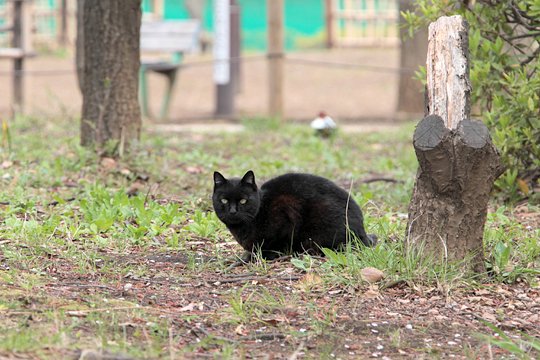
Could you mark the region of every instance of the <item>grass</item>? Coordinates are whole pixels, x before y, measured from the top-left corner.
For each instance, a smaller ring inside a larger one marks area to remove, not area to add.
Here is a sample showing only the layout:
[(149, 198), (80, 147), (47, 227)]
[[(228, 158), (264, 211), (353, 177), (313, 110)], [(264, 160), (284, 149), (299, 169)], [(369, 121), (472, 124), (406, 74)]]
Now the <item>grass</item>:
[[(413, 288), (433, 288), (448, 299), (463, 289), (476, 289), (482, 281), (538, 287), (540, 260), (539, 229), (521, 224), (509, 208), (494, 203), (495, 210), (489, 214), (485, 234), (486, 263), (489, 273), (479, 278), (465, 272), (461, 263), (436, 264), (420, 250), (406, 252), (403, 245), (408, 202), (414, 181), (416, 161), (410, 142), (412, 124), (387, 133), (349, 134), (342, 132), (331, 141), (314, 137), (307, 126), (289, 125), (283, 127), (271, 120), (245, 121), (246, 130), (240, 133), (204, 134), (152, 134), (146, 131), (136, 153), (106, 165), (90, 151), (79, 146), (73, 119), (18, 118), (14, 123), (3, 125), (0, 153), (0, 330), (7, 335), (0, 340), (0, 355), (23, 353), (42, 358), (57, 358), (94, 350), (145, 358), (159, 357), (180, 358), (184, 355), (206, 353), (217, 358), (235, 358), (261, 354), (241, 340), (268, 332), (281, 334), (289, 340), (276, 340), (273, 351), (290, 354), (303, 342), (317, 338), (312, 354), (343, 354), (343, 344), (354, 325), (346, 317), (359, 306), (352, 295), (374, 288), (359, 275), (364, 267), (376, 267), (387, 274), (382, 286), (402, 282)], [(309, 171), (330, 178), (349, 190), (364, 211), (368, 232), (377, 234), (380, 242), (374, 249), (351, 245), (343, 252), (325, 251), (325, 259), (308, 256), (293, 258), (288, 267), (258, 259), (237, 273), (227, 274), (228, 261), (242, 252), (211, 209), (212, 174), (215, 169), (227, 176), (240, 176), (250, 169), (254, 170), (258, 183), (287, 171)], [(432, 353), (407, 338), (409, 331), (394, 324), (386, 334), (390, 349), (413, 348), (420, 353)], [(187, 339), (191, 329), (215, 329), (217, 335), (198, 333), (198, 343)], [(376, 182), (365, 184), (359, 180), (374, 176), (395, 178), (399, 183)], [(265, 284), (274, 276), (283, 282)], [(538, 342), (525, 338), (535, 350)], [(490, 342), (505, 350), (504, 343)], [(139, 191), (131, 191), (136, 183)], [(230, 340), (232, 334), (240, 340)]]

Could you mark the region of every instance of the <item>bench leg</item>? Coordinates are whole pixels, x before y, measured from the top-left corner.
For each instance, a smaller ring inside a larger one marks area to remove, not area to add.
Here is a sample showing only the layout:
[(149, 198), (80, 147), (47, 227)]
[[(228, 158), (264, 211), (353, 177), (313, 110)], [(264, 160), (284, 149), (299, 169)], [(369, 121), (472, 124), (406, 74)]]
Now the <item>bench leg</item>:
[(148, 91), (147, 74), (147, 70), (145, 66), (141, 65), (139, 73), (139, 99), (141, 107), (141, 111), (143, 116), (149, 118), (151, 117), (149, 112), (148, 99)]
[(168, 82), (167, 87), (162, 105), (160, 115), (160, 120), (163, 120), (167, 118), (169, 113), (170, 100), (172, 96), (176, 79), (177, 74), (177, 70), (175, 69), (165, 74), (167, 78)]

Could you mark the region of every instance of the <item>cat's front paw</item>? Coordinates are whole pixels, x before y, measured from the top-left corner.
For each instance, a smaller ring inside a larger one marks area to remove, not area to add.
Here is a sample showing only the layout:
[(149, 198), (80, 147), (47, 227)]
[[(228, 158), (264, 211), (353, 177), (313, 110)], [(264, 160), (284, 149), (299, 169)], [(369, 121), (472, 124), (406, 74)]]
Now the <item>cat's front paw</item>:
[(378, 237), (374, 234), (367, 234), (367, 236), (370, 242), (371, 243), (367, 246), (375, 247), (378, 241)]
[(240, 258), (239, 257), (239, 261), (243, 262), (245, 264), (251, 262), (253, 260), (253, 256), (252, 252), (248, 251), (244, 251), (244, 252)]

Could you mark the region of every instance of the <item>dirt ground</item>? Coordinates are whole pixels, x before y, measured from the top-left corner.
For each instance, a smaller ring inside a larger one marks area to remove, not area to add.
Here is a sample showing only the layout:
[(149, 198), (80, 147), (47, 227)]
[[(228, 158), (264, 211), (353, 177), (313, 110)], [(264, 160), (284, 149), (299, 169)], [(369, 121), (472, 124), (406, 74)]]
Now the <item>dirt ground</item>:
[[(393, 120), (397, 100), (399, 53), (397, 48), (382, 48), (378, 49), (344, 49), (328, 51), (322, 50), (298, 53), (289, 53), (285, 69), (285, 116), (293, 120), (305, 120), (314, 118), (319, 111), (324, 110), (337, 120), (370, 121)], [(52, 115), (78, 115), (81, 107), (81, 96), (77, 86), (73, 56), (69, 54), (64, 56), (42, 55), (27, 60), (26, 69), (32, 72), (25, 78), (25, 108), (28, 113)], [(212, 77), (211, 55), (188, 55), (185, 60), (186, 67), (181, 70), (172, 101), (169, 122), (203, 119), (213, 119), (215, 108), (215, 88)], [(237, 117), (264, 116), (267, 112), (267, 62), (262, 54), (248, 54), (242, 65), (241, 92), (236, 99)], [(9, 60), (0, 60), (0, 116), (9, 115), (12, 95), (10, 70), (12, 66)], [(153, 73), (150, 78), (151, 108), (157, 113), (165, 85), (164, 79)]]
[[(479, 335), (490, 331), (481, 321), (497, 322), (502, 330), (517, 333), (522, 332), (539, 337), (540, 290), (521, 284), (514, 285), (486, 284), (478, 289), (454, 289), (451, 296), (445, 296), (443, 288), (410, 285), (403, 283), (381, 291), (378, 286), (360, 288), (337, 286), (329, 290), (322, 285), (317, 275), (302, 273), (287, 260), (269, 263), (266, 276), (241, 268), (226, 275), (202, 269), (195, 274), (189, 271), (189, 261), (184, 252), (164, 254), (147, 249), (144, 253), (136, 252), (121, 255), (103, 254), (95, 272), (80, 274), (70, 263), (57, 258), (48, 270), (56, 280), (47, 284), (35, 300), (30, 295), (28, 309), (20, 309), (17, 314), (34, 314), (36, 303), (49, 302), (49, 306), (65, 307), (65, 299), (81, 303), (93, 298), (104, 298), (123, 305), (119, 307), (66, 312), (73, 317), (90, 317), (93, 312), (110, 311), (116, 314), (130, 334), (145, 331), (147, 320), (142, 316), (133, 315), (132, 310), (146, 311), (169, 321), (169, 332), (177, 334), (174, 346), (164, 349), (164, 357), (192, 359), (222, 358), (225, 345), (236, 347), (233, 358), (276, 359), (364, 359), (369, 358), (392, 359), (495, 359), (512, 358), (502, 349), (489, 346)], [(266, 305), (256, 319), (241, 324), (224, 321), (234, 312), (230, 307), (231, 294), (239, 294), (246, 304), (258, 304), (260, 293), (292, 304)], [(122, 354), (109, 354), (91, 350), (76, 351), (56, 348), (41, 354), (52, 359), (60, 355), (67, 358), (132, 359)], [(145, 267), (148, 275), (129, 274), (123, 278), (113, 274), (105, 275), (98, 270), (119, 262), (126, 262), (135, 268)], [(190, 244), (203, 259), (210, 259), (206, 242), (194, 239)], [(38, 313), (31, 321), (34, 327), (45, 321)], [(228, 243), (225, 250), (234, 252), (236, 244)], [(21, 359), (34, 359), (20, 354)], [(294, 302), (306, 303), (300, 306)]]

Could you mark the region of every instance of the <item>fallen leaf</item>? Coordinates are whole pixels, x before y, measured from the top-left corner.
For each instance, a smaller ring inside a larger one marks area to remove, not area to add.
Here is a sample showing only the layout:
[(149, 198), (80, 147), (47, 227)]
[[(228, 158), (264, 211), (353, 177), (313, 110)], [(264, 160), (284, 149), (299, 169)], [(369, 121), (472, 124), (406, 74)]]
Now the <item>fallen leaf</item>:
[(262, 318), (261, 320), (266, 323), (276, 326), (279, 323), (287, 323), (289, 322), (287, 318), (285, 316), (281, 315), (277, 315), (277, 316), (270, 318)]
[(323, 281), (321, 277), (316, 274), (312, 273), (306, 273), (299, 281), (297, 285), (303, 289), (310, 289), (323, 283)]
[(126, 194), (130, 196), (136, 195), (138, 193), (145, 187), (145, 184), (139, 181), (135, 181), (135, 182), (131, 184), (129, 188), (126, 190)]
[(186, 172), (187, 172), (191, 174), (200, 174), (205, 170), (202, 167), (198, 166), (188, 166), (185, 168)]
[(519, 188), (526, 196), (529, 194), (530, 190), (526, 182), (522, 179), (518, 179), (517, 182)]
[(6, 169), (12, 166), (13, 164), (13, 162), (8, 160), (2, 162), (1, 167), (4, 169)]
[(367, 298), (371, 299), (376, 298), (380, 295), (379, 291), (378, 291), (374, 289), (370, 289), (366, 291), (363, 294), (364, 297)]
[(371, 267), (367, 267), (361, 270), (361, 276), (363, 280), (368, 282), (371, 283), (375, 283), (379, 281), (384, 278), (384, 274), (381, 270)]
[(103, 157), (100, 162), (101, 166), (107, 170), (111, 170), (115, 168), (116, 168), (117, 164), (116, 160), (112, 158), (107, 157)]
[(131, 290), (133, 288), (133, 284), (131, 283), (126, 283), (123, 288), (126, 292)]
[(127, 176), (131, 174), (131, 171), (129, 169), (125, 168), (124, 168), (120, 170), (120, 173), (123, 175)]
[(492, 322), (496, 322), (497, 320), (494, 314), (488, 313), (489, 312), (485, 312), (482, 314), (482, 318), (488, 321)]
[(241, 324), (236, 327), (235, 332), (238, 335), (245, 336), (247, 335), (247, 331), (245, 329), (244, 325)]
[(77, 317), (81, 317), (79, 318), (85, 317), (87, 316), (87, 312), (74, 310), (72, 311), (67, 311), (66, 314), (70, 316)]
[(492, 293), (488, 290), (484, 289), (480, 289), (475, 291), (475, 294), (480, 296), (485, 295), (489, 295)]
[(184, 312), (188, 311), (192, 311), (195, 307), (198, 304), (192, 303), (189, 304), (181, 308), (179, 311)]

